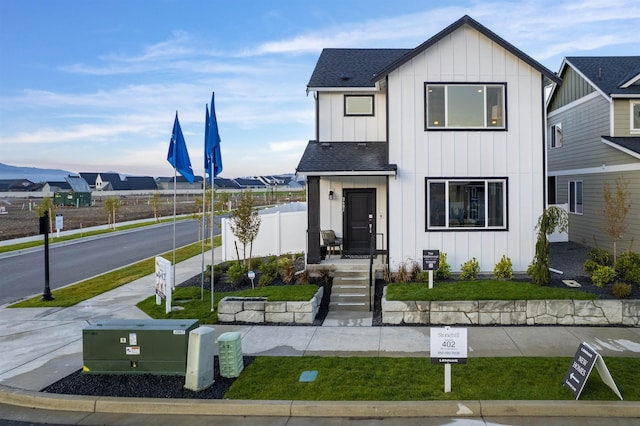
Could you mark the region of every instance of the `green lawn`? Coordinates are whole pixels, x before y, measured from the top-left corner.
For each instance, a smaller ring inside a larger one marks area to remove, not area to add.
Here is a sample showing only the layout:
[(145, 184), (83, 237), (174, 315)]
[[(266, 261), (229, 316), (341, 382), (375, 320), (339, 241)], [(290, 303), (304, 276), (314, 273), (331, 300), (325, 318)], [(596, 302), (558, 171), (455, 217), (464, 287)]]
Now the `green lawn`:
[[(561, 384), (564, 375), (570, 364), (571, 358), (560, 357), (552, 358), (470, 358), (467, 365), (452, 365), (452, 393), (444, 393), (444, 366), (432, 365), (429, 358), (343, 357), (306, 357), (257, 357), (251, 365), (247, 366), (224, 397), (230, 399), (269, 400), (316, 400), (383, 401), (457, 400), (574, 400), (571, 391)], [(640, 390), (637, 373), (640, 368), (640, 358), (607, 358), (605, 362), (625, 400), (630, 401), (640, 401)], [(618, 399), (612, 390), (603, 383), (594, 368), (581, 396), (580, 400), (601, 400), (612, 401)], [(314, 382), (302, 383), (298, 381), (301, 373), (310, 370), (318, 370), (318, 377)]]
[(429, 289), (427, 284), (421, 283), (392, 283), (387, 286), (387, 300), (400, 301), (416, 300), (421, 301), (481, 300), (540, 300), (573, 299), (590, 300), (599, 298), (595, 295), (590, 293), (574, 290), (539, 286), (530, 283), (499, 280), (480, 280), (476, 281), (465, 281), (436, 283), (433, 289)]

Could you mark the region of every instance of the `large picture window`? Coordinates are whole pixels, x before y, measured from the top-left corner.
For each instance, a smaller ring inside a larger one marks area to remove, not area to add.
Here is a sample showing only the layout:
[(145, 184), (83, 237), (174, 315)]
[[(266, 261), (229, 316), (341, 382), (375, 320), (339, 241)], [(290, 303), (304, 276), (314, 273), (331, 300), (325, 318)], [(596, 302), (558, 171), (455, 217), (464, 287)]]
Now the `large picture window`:
[(483, 179), (455, 179), (427, 178), (426, 182), (427, 218), (427, 230), (433, 230), (462, 229), (466, 230), (473, 229), (507, 229), (507, 178)]
[(569, 212), (577, 214), (583, 214), (583, 185), (582, 181), (569, 181)]
[(505, 84), (437, 84), (425, 83), (426, 117), (426, 130), (461, 129), (498, 129), (502, 130), (506, 129), (505, 105)]

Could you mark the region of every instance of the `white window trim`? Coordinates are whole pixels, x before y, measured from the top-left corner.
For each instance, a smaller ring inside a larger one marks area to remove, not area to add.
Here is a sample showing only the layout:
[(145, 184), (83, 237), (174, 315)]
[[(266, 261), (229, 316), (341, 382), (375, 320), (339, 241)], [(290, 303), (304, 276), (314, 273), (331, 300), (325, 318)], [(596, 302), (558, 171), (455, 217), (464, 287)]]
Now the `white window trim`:
[[(474, 83), (470, 82), (460, 83), (451, 83), (425, 82), (424, 87), (424, 93), (425, 109), (424, 113), (425, 127), (425, 131), (478, 131), (507, 131), (507, 102), (506, 83), (494, 82), (482, 82)], [(483, 127), (449, 127), (448, 106), (448, 86), (483, 86), (484, 99), (483, 118)], [(430, 126), (428, 118), (428, 86), (445, 86), (444, 95), (445, 95), (444, 104), (444, 116), (445, 126)], [(503, 126), (487, 126), (487, 87), (502, 87), (502, 112)]]
[(630, 120), (630, 133), (633, 134), (640, 134), (640, 126), (639, 128), (635, 128), (633, 127), (634, 119), (634, 106), (636, 105), (640, 105), (640, 101), (631, 100), (630, 103), (630, 116), (629, 114)]
[[(375, 116), (375, 95), (371, 94), (356, 94), (358, 95), (350, 94), (344, 94), (344, 117), (368, 117)], [(371, 111), (366, 113), (352, 113), (354, 112), (348, 113), (347, 108), (348, 98), (371, 98)]]
[(550, 148), (554, 149), (563, 147), (563, 138), (562, 127), (561, 123), (556, 123), (558, 124), (551, 125), (549, 130), (549, 134)]
[[(458, 232), (495, 231), (499, 231), (508, 230), (508, 178), (479, 178), (472, 177), (468, 178), (425, 178), (426, 192), (426, 231), (454, 231)], [(469, 226), (471, 227), (457, 227), (449, 226), (450, 220), (449, 195), (449, 182), (467, 182), (469, 181), (482, 181), (485, 185), (485, 197), (484, 210), (485, 226), (481, 227)], [(430, 194), (430, 183), (444, 183), (445, 191), (445, 226), (434, 226), (430, 225), (430, 204), (431, 198)], [(502, 202), (503, 220), (503, 226), (489, 226), (488, 223), (489, 212), (488, 211), (490, 203), (488, 201), (489, 194), (488, 183), (502, 183), (504, 193)]]
[[(567, 184), (568, 185), (567, 190), (568, 190), (567, 195), (567, 202), (569, 206), (569, 213), (577, 215), (583, 215), (584, 209), (584, 185), (582, 180), (569, 180)], [(580, 190), (582, 202), (580, 205), (580, 209), (578, 212), (577, 193), (577, 184), (580, 183)], [(573, 206), (572, 204), (570, 195), (571, 193), (571, 187), (573, 183), (576, 191), (576, 195)]]

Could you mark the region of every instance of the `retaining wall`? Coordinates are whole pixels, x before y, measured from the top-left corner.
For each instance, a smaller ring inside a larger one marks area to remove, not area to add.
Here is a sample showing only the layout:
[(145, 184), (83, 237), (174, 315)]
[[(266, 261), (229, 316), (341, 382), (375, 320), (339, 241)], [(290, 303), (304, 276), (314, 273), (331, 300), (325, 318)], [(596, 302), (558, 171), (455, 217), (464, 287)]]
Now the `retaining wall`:
[(495, 325), (619, 325), (640, 326), (640, 300), (514, 300), (462, 301), (387, 301), (385, 287), (382, 299), (382, 321), (386, 324), (442, 324)]
[(265, 300), (265, 298), (250, 298), (228, 297), (223, 298), (218, 304), (218, 319), (219, 323), (228, 322), (267, 323), (283, 323), (312, 324), (319, 310), (325, 288), (320, 287), (311, 300), (300, 302), (288, 302), (282, 301), (270, 302)]

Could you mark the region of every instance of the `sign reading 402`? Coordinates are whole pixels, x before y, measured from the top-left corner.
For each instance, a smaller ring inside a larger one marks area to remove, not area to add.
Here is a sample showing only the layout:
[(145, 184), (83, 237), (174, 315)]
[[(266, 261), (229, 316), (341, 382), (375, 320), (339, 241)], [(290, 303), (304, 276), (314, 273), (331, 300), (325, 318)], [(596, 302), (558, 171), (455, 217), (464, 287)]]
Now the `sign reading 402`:
[(467, 360), (467, 328), (457, 328), (445, 327), (443, 328), (431, 328), (430, 335), (431, 360), (432, 364), (466, 364)]

